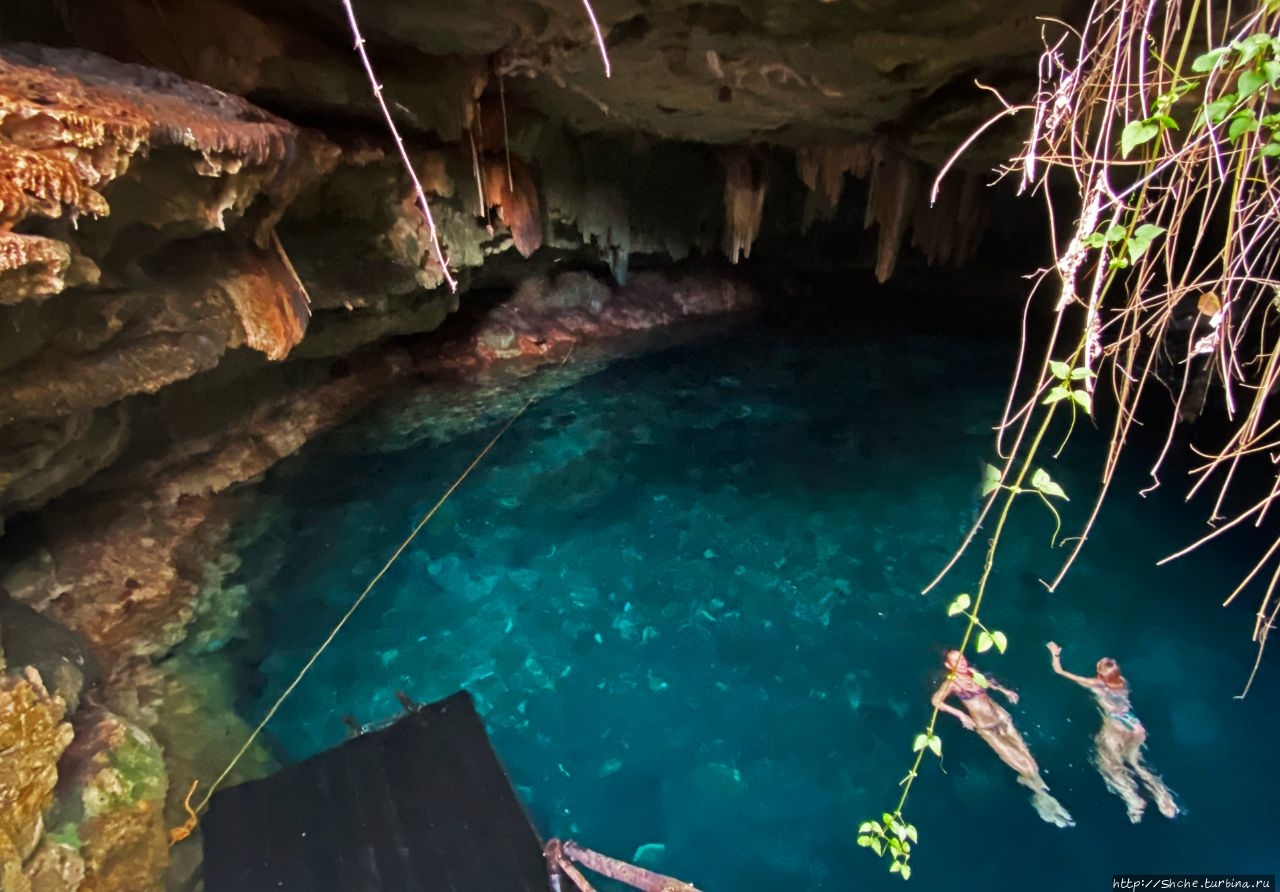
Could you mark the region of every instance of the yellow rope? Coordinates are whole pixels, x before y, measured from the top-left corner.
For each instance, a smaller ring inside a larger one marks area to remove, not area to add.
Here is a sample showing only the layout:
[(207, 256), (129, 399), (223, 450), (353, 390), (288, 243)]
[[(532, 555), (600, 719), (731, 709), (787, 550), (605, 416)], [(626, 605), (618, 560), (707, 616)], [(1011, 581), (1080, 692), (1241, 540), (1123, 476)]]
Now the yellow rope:
[[(368, 584), (261, 720), (226, 767), (211, 784), (201, 800), (194, 808), (189, 804), (199, 782), (194, 780), (183, 805), (189, 816), (185, 824), (170, 829), (170, 846), (189, 837), (198, 824), (198, 814), (206, 808), (213, 794), (227, 778), (286, 700), (377, 584), (448, 499), (491, 450), (498, 441), (536, 399), (530, 398), (501, 428), (425, 515)], [(569, 359), (567, 354), (561, 365)]]

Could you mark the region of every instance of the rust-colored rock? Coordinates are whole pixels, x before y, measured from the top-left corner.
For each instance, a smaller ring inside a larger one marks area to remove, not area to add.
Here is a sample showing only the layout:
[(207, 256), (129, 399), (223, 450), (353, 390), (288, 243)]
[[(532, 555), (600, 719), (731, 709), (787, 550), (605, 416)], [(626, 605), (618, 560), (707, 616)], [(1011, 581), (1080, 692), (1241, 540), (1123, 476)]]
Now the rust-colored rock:
[(273, 239), (275, 250), (242, 252), (237, 259), (236, 265), (223, 280), (223, 289), (234, 306), (242, 328), (244, 344), (263, 353), (271, 360), (281, 360), (303, 339), (310, 316), (309, 298), (278, 240)]
[(0, 677), (0, 755), (0, 889), (20, 891), (31, 888), (25, 876), (24, 862), (34, 853), (44, 828), (43, 814), (50, 805), (58, 776), (57, 762), (72, 740), (72, 727), (63, 721), (65, 705), (61, 699), (50, 695), (35, 670), (29, 670), (17, 678)]
[(485, 193), (490, 204), (497, 207), (502, 222), (510, 229), (514, 245), (522, 256), (529, 257), (543, 244), (542, 211), (537, 189), (527, 165), (519, 157), (511, 156), (509, 169), (505, 160), (487, 159), (485, 169)]

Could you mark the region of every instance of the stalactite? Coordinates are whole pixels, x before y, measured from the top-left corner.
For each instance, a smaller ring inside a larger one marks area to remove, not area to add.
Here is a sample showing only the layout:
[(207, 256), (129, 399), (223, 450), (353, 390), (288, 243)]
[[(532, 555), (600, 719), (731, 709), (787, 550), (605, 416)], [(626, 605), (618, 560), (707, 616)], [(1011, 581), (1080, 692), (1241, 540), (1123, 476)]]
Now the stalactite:
[(762, 176), (758, 176), (750, 157), (742, 152), (726, 155), (724, 250), (732, 263), (737, 263), (740, 258), (749, 256), (760, 227), (766, 186)]
[(603, 261), (608, 264), (617, 284), (624, 285), (627, 280), (632, 239), (630, 215), (626, 198), (616, 185), (599, 183), (588, 186), (583, 196), (583, 203), (577, 215), (577, 224), (585, 243), (594, 243)]
[(485, 160), (485, 192), (491, 205), (497, 208), (500, 219), (510, 230), (515, 246), (522, 256), (528, 257), (543, 244), (542, 209), (537, 188), (527, 165), (519, 157), (511, 156), (505, 161), (491, 158)]
[(953, 175), (943, 182), (935, 204), (930, 207), (926, 196), (922, 194), (914, 212), (912, 224), (912, 246), (919, 248), (931, 265), (949, 264), (960, 265), (970, 259), (976, 250), (985, 227), (987, 212), (984, 188), (980, 174), (969, 173), (962, 175)]
[(871, 170), (873, 159), (872, 147), (868, 144), (855, 144), (844, 146), (823, 146), (799, 149), (796, 153), (797, 172), (809, 191), (802, 221), (802, 232), (807, 231), (815, 220), (827, 220), (833, 217), (838, 206), (844, 187), (845, 175), (849, 173), (864, 179)]
[(870, 186), (864, 224), (867, 229), (874, 223), (879, 227), (875, 273), (878, 281), (884, 283), (891, 277), (910, 214), (914, 210), (919, 176), (917, 163), (878, 145), (874, 152), (875, 157), (870, 174)]

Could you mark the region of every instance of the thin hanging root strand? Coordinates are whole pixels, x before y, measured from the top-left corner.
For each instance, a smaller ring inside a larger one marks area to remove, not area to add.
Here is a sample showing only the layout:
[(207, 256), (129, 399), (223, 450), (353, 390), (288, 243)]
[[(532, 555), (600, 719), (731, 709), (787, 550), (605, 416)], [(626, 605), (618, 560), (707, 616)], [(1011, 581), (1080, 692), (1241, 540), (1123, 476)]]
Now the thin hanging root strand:
[(507, 111), (505, 100), (505, 75), (499, 74), (499, 89), (501, 113), (502, 113), (504, 146), (508, 187), (508, 191), (514, 195), (515, 189), (512, 171), (508, 124)]
[(380, 108), (387, 126), (393, 137), (403, 164), (413, 184), (418, 202), (425, 219), (433, 252), (440, 266), (443, 278), (453, 293), (457, 291), (457, 283), (449, 272), (448, 263), (439, 239), (436, 225), (429, 206), (424, 189), (409, 157), (403, 140), (394, 122), (383, 95), (383, 87), (378, 81), (365, 47), (365, 41), (362, 36), (351, 0), (341, 0), (347, 14), (349, 25), (355, 41), (355, 48), (360, 57), (376, 101)]
[(602, 31), (596, 16), (589, 0), (583, 0), (583, 4), (592, 25), (597, 43), (603, 62), (604, 70), (606, 78), (611, 77), (611, 67), (606, 48)]

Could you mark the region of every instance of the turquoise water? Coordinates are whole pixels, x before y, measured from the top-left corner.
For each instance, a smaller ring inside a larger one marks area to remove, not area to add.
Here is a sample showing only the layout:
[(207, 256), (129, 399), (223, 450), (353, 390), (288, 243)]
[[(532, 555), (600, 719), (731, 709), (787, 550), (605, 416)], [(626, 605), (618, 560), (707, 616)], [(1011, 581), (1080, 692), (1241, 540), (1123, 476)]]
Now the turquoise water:
[[(976, 561), (966, 561), (936, 596), (918, 595), (970, 522), (1010, 357), (991, 343), (919, 334), (871, 337), (748, 325), (728, 336), (620, 362), (532, 406), (400, 562), (272, 723), (273, 740), (290, 757), (304, 757), (343, 739), (342, 714), (371, 721), (397, 713), (396, 689), (428, 702), (464, 686), (475, 695), (502, 759), (539, 829), (626, 858), (645, 845), (645, 862), (712, 892), (899, 887), (853, 838), (857, 823), (892, 806), (939, 674), (940, 654), (962, 631), (944, 604), (976, 578)], [(1051, 595), (1036, 580), (1057, 570), (1049, 516), (1030, 502), (1016, 513), (989, 595), (988, 622), (1009, 633), (1010, 652), (977, 663), (1023, 695), (1013, 713), (1055, 792), (1080, 825), (1063, 831), (1040, 822), (1012, 775), (976, 737), (944, 719), (945, 773), (928, 760), (907, 810), (920, 832), (912, 884), (932, 889), (1109, 889), (1113, 872), (1275, 872), (1279, 767), (1274, 759), (1276, 666), (1269, 660), (1254, 696), (1233, 701), (1251, 666), (1251, 602), (1226, 611), (1216, 604), (1246, 568), (1247, 542), (1207, 550), (1167, 569), (1151, 564), (1200, 529), (1170, 493), (1143, 500), (1133, 495), (1143, 478), (1128, 474), (1066, 585)], [(271, 533), (246, 554), (248, 578), (288, 550), (255, 616), (266, 652), (243, 708), (256, 720), (403, 536), (494, 432), (488, 428), (448, 441), (385, 453), (320, 443), (273, 475), (265, 485), (280, 515)], [(1044, 641), (1062, 642), (1066, 667), (1085, 674), (1104, 653), (1120, 660), (1150, 734), (1150, 761), (1178, 794), (1188, 814), (1171, 823), (1154, 811), (1134, 827), (1088, 761), (1097, 716), (1086, 693), (1051, 674)], [(1082, 512), (1096, 454), (1080, 432), (1081, 463), (1050, 465)]]

